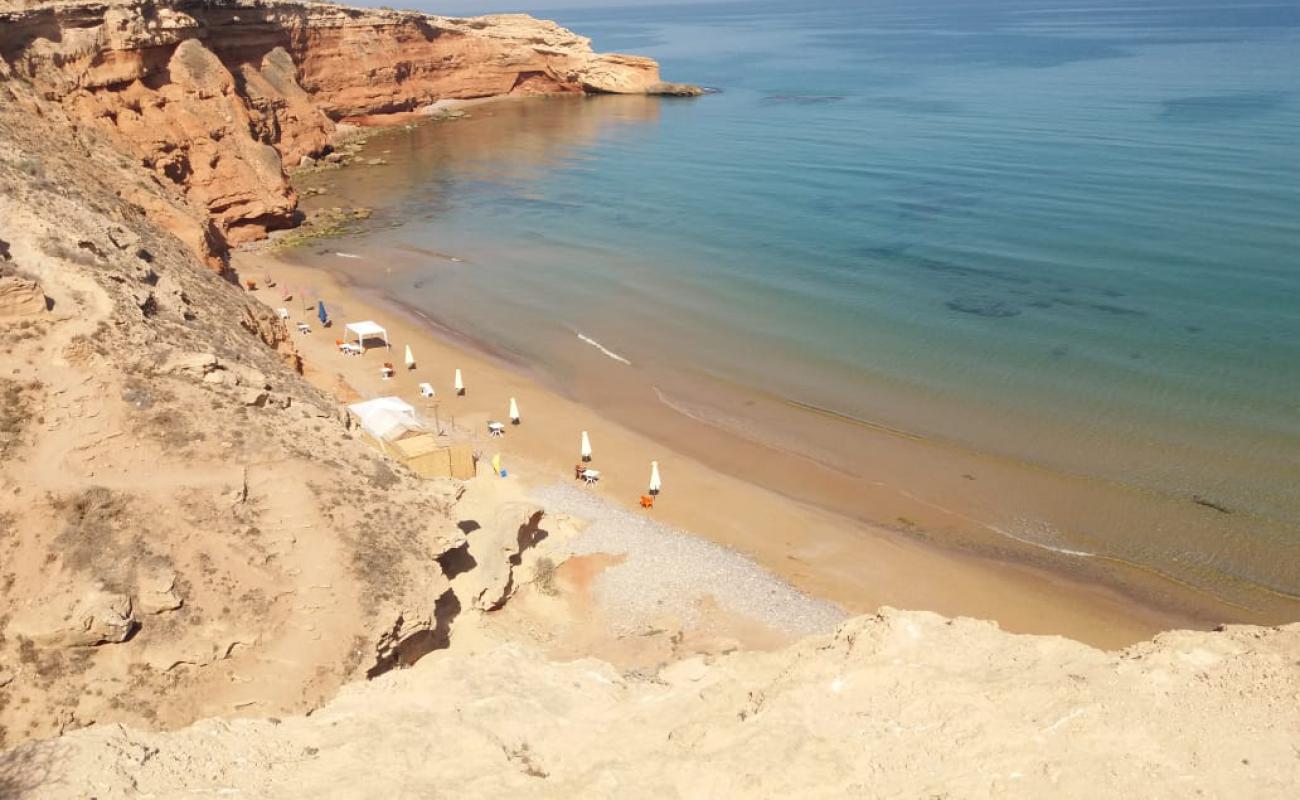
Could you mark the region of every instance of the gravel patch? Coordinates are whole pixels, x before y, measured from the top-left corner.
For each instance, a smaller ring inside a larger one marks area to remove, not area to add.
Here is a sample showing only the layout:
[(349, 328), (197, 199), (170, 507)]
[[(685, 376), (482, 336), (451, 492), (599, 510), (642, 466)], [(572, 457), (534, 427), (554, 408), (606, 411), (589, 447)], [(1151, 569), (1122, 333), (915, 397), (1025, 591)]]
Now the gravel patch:
[(644, 628), (653, 618), (666, 612), (678, 615), (689, 625), (697, 623), (697, 602), (710, 595), (721, 609), (754, 619), (780, 631), (799, 636), (830, 632), (848, 616), (839, 606), (806, 595), (737, 552), (620, 507), (581, 487), (559, 484), (536, 489), (533, 496), (551, 512), (563, 513), (588, 521), (587, 527), (571, 542), (575, 556), (599, 553), (626, 556), (623, 562), (604, 571), (592, 586), (596, 599), (630, 630)]

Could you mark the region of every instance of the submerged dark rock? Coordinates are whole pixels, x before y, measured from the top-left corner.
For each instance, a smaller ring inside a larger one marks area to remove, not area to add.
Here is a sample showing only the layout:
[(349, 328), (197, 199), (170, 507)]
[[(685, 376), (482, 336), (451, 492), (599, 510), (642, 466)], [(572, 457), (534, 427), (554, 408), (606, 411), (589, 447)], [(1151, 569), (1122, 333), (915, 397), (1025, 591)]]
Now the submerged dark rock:
[(645, 94), (652, 95), (678, 97), (696, 97), (704, 94), (705, 90), (700, 87), (689, 84), (668, 82), (658, 82), (651, 85), (645, 90)]

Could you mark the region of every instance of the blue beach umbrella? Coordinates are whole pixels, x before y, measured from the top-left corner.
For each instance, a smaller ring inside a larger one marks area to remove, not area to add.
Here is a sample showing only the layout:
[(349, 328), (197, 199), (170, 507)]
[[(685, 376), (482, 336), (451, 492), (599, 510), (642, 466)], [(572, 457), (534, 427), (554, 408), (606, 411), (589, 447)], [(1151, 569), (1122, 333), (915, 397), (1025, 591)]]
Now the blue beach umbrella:
[(328, 316), (323, 301), (318, 301), (317, 308), (317, 315), (322, 325), (326, 324), (328, 321)]

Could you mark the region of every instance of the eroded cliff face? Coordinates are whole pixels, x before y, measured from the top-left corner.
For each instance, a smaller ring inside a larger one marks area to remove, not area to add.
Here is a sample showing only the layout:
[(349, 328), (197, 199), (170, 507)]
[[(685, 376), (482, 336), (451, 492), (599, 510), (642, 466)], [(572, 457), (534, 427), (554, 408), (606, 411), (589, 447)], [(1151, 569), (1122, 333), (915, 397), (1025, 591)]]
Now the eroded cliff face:
[(648, 58), (593, 53), (589, 40), (549, 22), (518, 14), (463, 19), (282, 0), (108, 0), (104, 2), (12, 2), (0, 6), (0, 57), (14, 77), (31, 82), (46, 99), (62, 103), (74, 121), (110, 134), (118, 148), (182, 190), (190, 210), (143, 206), (152, 218), (178, 236), (215, 269), (223, 269), (227, 245), (251, 241), (294, 223), (296, 199), (284, 169), (328, 149), (338, 121), (367, 122), (376, 115), (415, 111), (442, 99), (549, 93), (640, 93), (652, 90), (659, 80), (657, 63)]

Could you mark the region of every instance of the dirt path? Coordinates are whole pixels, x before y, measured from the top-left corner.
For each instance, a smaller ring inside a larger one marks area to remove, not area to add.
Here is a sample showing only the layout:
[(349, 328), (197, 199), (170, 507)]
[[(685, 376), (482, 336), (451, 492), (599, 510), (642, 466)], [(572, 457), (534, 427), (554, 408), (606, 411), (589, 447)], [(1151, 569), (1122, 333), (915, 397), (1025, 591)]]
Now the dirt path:
[(313, 704), (324, 699), (323, 683), (306, 675), (335, 672), (347, 661), (356, 620), (361, 618), (356, 582), (347, 573), (348, 558), (316, 508), (318, 500), (302, 480), (308, 465), (290, 461), (252, 466), (248, 471), (248, 504), (256, 509), (261, 538), (271, 561), (286, 580), (272, 601), (270, 611), (275, 627), (274, 637), (260, 643), (249, 660), (243, 661), (232, 675), (232, 683), (203, 698), (215, 715), (246, 709), (252, 714), (283, 703), (285, 699), (301, 694), (302, 701)]

